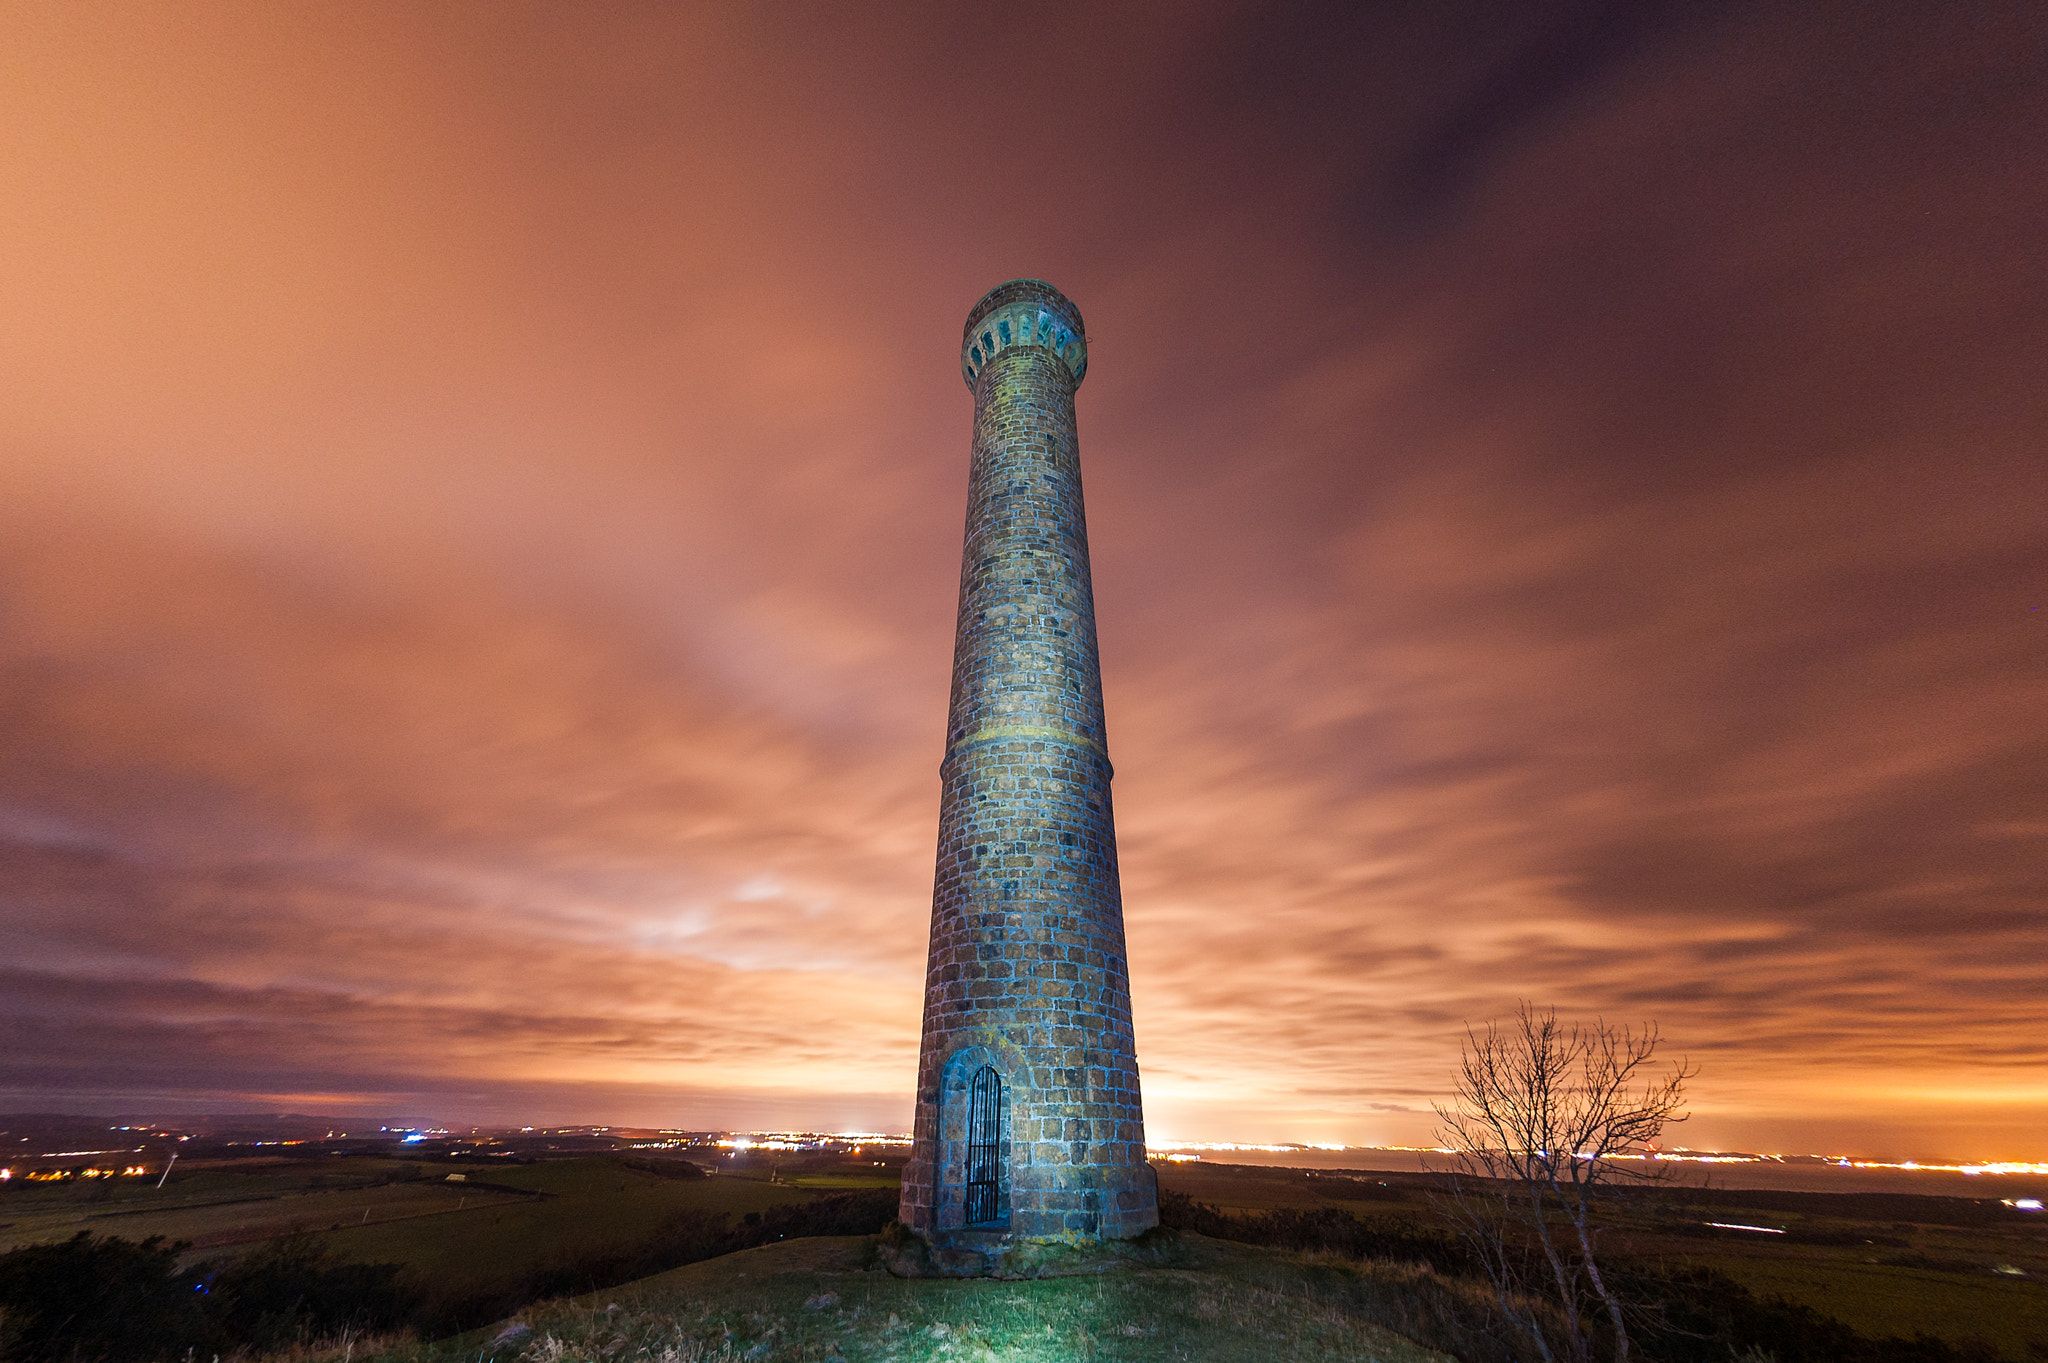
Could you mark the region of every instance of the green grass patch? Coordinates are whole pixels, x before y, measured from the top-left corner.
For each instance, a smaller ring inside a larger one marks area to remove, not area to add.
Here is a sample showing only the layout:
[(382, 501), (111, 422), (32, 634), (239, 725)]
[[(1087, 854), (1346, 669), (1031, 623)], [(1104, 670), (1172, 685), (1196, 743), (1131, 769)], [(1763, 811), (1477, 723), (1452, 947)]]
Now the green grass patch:
[(912, 1363), (916, 1360), (1119, 1360), (1203, 1363), (1275, 1358), (1314, 1363), (1448, 1363), (1449, 1356), (1427, 1350), (1367, 1317), (1363, 1303), (1376, 1299), (1370, 1266), (1336, 1265), (1188, 1237), (1168, 1263), (1093, 1276), (1020, 1282), (896, 1279), (865, 1265), (869, 1242), (858, 1238), (805, 1239), (769, 1246), (690, 1266), (603, 1293), (530, 1308), (516, 1317), (516, 1332), (501, 1325), (386, 1356), (394, 1363), (571, 1363), (642, 1360), (652, 1363), (843, 1359), (850, 1363)]

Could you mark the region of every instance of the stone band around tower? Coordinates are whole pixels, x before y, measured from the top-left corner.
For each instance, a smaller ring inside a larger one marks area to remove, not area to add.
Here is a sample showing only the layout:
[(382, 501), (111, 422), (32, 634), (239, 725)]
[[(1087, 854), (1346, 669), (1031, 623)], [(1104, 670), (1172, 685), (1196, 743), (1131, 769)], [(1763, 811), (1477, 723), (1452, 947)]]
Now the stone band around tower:
[(963, 378), (971, 389), (987, 364), (1013, 346), (1033, 346), (1049, 350), (1061, 360), (1077, 387), (1085, 376), (1088, 362), (1085, 326), (1078, 309), (1055, 288), (1042, 280), (1022, 279), (1008, 282), (987, 294), (971, 312), (963, 332), (961, 363)]

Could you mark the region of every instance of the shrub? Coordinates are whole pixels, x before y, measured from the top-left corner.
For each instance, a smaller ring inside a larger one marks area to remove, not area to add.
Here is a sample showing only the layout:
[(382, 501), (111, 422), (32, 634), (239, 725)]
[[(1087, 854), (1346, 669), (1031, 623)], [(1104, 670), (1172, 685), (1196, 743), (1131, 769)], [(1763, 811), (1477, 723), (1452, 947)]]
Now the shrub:
[(67, 1241), (22, 1247), (0, 1256), (0, 1356), (14, 1363), (147, 1363), (213, 1347), (219, 1332), (204, 1311), (200, 1277), (177, 1269), (178, 1256), (188, 1246), (153, 1237), (139, 1243), (81, 1232)]
[(414, 1302), (398, 1285), (401, 1265), (340, 1262), (308, 1235), (293, 1235), (274, 1240), (223, 1266), (209, 1265), (208, 1308), (227, 1336), (236, 1343), (271, 1349), (351, 1330), (381, 1330), (407, 1319)]

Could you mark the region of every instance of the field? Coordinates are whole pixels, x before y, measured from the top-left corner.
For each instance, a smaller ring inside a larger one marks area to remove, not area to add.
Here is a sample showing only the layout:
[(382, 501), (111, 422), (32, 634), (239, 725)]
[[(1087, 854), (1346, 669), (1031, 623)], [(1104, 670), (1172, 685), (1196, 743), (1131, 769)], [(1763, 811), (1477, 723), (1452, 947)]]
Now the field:
[[(196, 1253), (252, 1243), (301, 1230), (323, 1230), (344, 1225), (376, 1226), (457, 1212), (474, 1212), (529, 1200), (521, 1195), (451, 1184), (423, 1172), (423, 1166), (398, 1160), (354, 1157), (318, 1161), (244, 1160), (197, 1167), (180, 1166), (161, 1190), (150, 1180), (12, 1187), (0, 1194), (0, 1250), (69, 1236), (79, 1230), (139, 1240), (154, 1235), (191, 1242)], [(493, 1168), (479, 1178), (507, 1172)]]
[(2028, 1352), (2028, 1345), (2048, 1340), (2048, 1293), (2037, 1283), (1855, 1262), (1815, 1260), (1774, 1260), (1729, 1256), (1700, 1259), (1759, 1294), (1779, 1294), (1842, 1320), (1866, 1334), (1903, 1336), (1925, 1333), (1957, 1343), (1973, 1339), (1987, 1340), (2009, 1358), (2043, 1357), (2048, 1351)]
[[(181, 1163), (161, 1191), (145, 1182), (16, 1186), (0, 1193), (0, 1249), (68, 1238), (81, 1230), (138, 1241), (152, 1235), (190, 1243), (182, 1262), (219, 1261), (285, 1235), (303, 1234), (340, 1261), (401, 1264), (404, 1288), (424, 1322), (441, 1322), (444, 1328), (500, 1314), (536, 1296), (588, 1289), (714, 1252), (719, 1229), (782, 1205), (812, 1201), (824, 1192), (770, 1180), (771, 1169), (680, 1178), (689, 1166), (603, 1154), (522, 1164), (475, 1160), (406, 1161), (355, 1156), (236, 1161), (195, 1168)], [(841, 1177), (872, 1182), (873, 1174), (848, 1169)]]
[(509, 1328), (495, 1327), (390, 1355), (390, 1363), (473, 1363), (477, 1359), (555, 1363), (600, 1358), (692, 1363), (731, 1360), (844, 1360), (848, 1363), (924, 1360), (1129, 1360), (1133, 1363), (1237, 1363), (1249, 1359), (1281, 1358), (1312, 1363), (1452, 1363), (1361, 1317), (1356, 1299), (1372, 1287), (1360, 1272), (1191, 1237), (1169, 1251), (1160, 1264), (1105, 1275), (1026, 1282), (899, 1280), (864, 1264), (866, 1240), (809, 1239), (756, 1249), (672, 1271), (620, 1289), (529, 1309)]
[[(1927, 1334), (1956, 1344), (1986, 1340), (2008, 1358), (2048, 1357), (2048, 1228), (2038, 1217), (1992, 1212), (1962, 1199), (1720, 1192), (1710, 1201), (1673, 1189), (1616, 1227), (1616, 1250), (1716, 1269), (1761, 1296), (1782, 1295), (1873, 1336)], [(1761, 1226), (1765, 1231), (1714, 1231), (1705, 1221)]]
[(489, 1170), (491, 1182), (536, 1193), (537, 1197), (510, 1196), (451, 1215), (341, 1227), (321, 1237), (342, 1257), (361, 1262), (400, 1262), (443, 1283), (508, 1281), (556, 1266), (603, 1255), (646, 1240), (683, 1213), (728, 1214), (734, 1219), (816, 1195), (808, 1189), (725, 1174), (690, 1180), (670, 1178), (607, 1156), (546, 1162)]
[(1341, 1206), (1360, 1214), (1391, 1215), (1430, 1220), (1435, 1214), (1425, 1196), (1429, 1184), (1426, 1176), (1411, 1174), (1337, 1173), (1280, 1168), (1191, 1162), (1157, 1165), (1161, 1189), (1178, 1192), (1227, 1211), (1256, 1212), (1285, 1208), (1304, 1209), (1321, 1206)]
[[(1608, 1220), (1604, 1241), (1611, 1256), (1662, 1266), (1695, 1265), (1719, 1271), (1762, 1297), (1781, 1296), (1832, 1317), (1867, 1335), (1908, 1337), (1924, 1333), (1959, 1345), (1983, 1340), (2008, 1359), (2048, 1358), (2048, 1217), (2024, 1215), (1957, 1198), (1665, 1189), (1637, 1197)], [(1418, 1174), (1354, 1174), (1192, 1163), (1161, 1167), (1161, 1187), (1240, 1214), (1334, 1205), (1362, 1218), (1394, 1218), (1416, 1225), (1432, 1224), (1428, 1179)], [(1755, 1231), (1717, 1231), (1709, 1221), (1764, 1227)]]

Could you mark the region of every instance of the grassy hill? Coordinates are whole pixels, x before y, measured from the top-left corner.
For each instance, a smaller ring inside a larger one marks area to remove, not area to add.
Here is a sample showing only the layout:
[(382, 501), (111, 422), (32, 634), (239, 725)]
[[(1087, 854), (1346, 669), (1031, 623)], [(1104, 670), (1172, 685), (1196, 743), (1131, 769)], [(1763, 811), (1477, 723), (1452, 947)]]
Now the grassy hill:
[(1180, 1235), (1166, 1239), (1148, 1264), (1099, 1275), (1022, 1282), (896, 1279), (872, 1266), (868, 1239), (855, 1237), (788, 1241), (693, 1265), (609, 1291), (530, 1307), (512, 1322), (384, 1356), (391, 1363), (629, 1363), (770, 1363), (782, 1360), (911, 1363), (921, 1360), (1060, 1362), (1065, 1360), (1224, 1361), (1276, 1358), (1311, 1363), (1449, 1363), (1449, 1356), (1427, 1350), (1371, 1319), (1407, 1289), (1387, 1271)]

